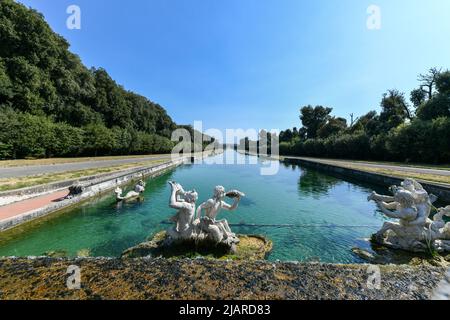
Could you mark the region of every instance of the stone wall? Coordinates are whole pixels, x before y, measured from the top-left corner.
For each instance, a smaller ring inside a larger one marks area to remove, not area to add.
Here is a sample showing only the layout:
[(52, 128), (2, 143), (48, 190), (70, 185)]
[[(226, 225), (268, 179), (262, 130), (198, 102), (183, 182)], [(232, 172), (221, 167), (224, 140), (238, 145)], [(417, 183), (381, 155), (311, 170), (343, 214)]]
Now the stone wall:
[[(381, 174), (368, 172), (355, 169), (347, 168), (319, 162), (316, 162), (312, 160), (284, 157), (284, 162), (289, 163), (298, 164), (315, 169), (350, 177), (360, 181), (387, 187), (393, 185), (399, 185), (403, 180), (403, 179)], [(450, 202), (450, 188), (448, 185), (417, 180), (417, 181), (421, 183), (426, 190), (430, 193), (438, 196), (439, 200), (446, 202)]]
[[(190, 160), (185, 158), (181, 158), (176, 160), (171, 160), (162, 164), (154, 166), (137, 168), (114, 174), (102, 175), (91, 177), (87, 181), (77, 180), (84, 185), (84, 192), (79, 196), (58, 202), (53, 203), (45, 207), (16, 216), (9, 219), (2, 220), (0, 223), (0, 232), (12, 228), (21, 224), (32, 220), (75, 205), (87, 200), (93, 197), (115, 189), (118, 186), (123, 186), (139, 180), (145, 178), (156, 176), (161, 174)], [(59, 184), (59, 186), (65, 185), (70, 186), (67, 181)], [(53, 186), (42, 186), (38, 188), (50, 188), (54, 187), (54, 183)]]

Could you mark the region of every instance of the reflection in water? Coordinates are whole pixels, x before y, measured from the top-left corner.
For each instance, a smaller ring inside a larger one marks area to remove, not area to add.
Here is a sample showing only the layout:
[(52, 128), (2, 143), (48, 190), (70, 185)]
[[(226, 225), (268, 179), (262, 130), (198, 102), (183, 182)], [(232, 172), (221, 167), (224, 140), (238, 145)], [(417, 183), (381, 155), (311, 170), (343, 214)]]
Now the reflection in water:
[(280, 161), (281, 164), (287, 169), (291, 169), (292, 171), (296, 171), (298, 166), (298, 165), (293, 162), (285, 161)]
[(368, 238), (375, 231), (370, 226), (381, 227), (384, 218), (376, 213), (376, 205), (367, 201), (367, 197), (376, 187), (333, 176), (297, 165), (283, 163), (275, 176), (261, 176), (260, 171), (261, 165), (192, 165), (182, 166), (146, 181), (145, 201), (140, 203), (124, 203), (120, 208), (116, 208), (116, 198), (112, 193), (95, 199), (42, 223), (36, 223), (26, 231), (9, 236), (5, 234), (0, 241), (0, 256), (21, 256), (38, 255), (50, 251), (64, 251), (71, 256), (76, 256), (80, 251), (89, 249), (90, 254), (94, 256), (119, 256), (126, 249), (146, 240), (150, 236), (169, 227), (164, 222), (175, 213), (168, 206), (168, 199), (170, 192), (168, 181), (177, 181), (189, 189), (195, 188), (199, 194), (199, 203), (208, 199), (214, 187), (219, 184), (223, 185), (228, 189), (235, 188), (247, 193), (236, 212), (223, 211), (219, 217), (228, 220), (233, 226), (233, 232), (244, 234), (262, 234), (272, 240), (274, 245), (270, 260), (320, 260), (324, 262), (361, 262), (350, 250), (357, 244), (361, 247), (358, 239)]
[(132, 207), (142, 205), (145, 201), (145, 197), (143, 196), (139, 196), (139, 197), (133, 200), (129, 201), (116, 201), (116, 203), (114, 205), (116, 212), (120, 212), (122, 210), (132, 208)]
[(315, 170), (310, 169), (306, 168), (302, 168), (300, 177), (298, 183), (299, 190), (300, 194), (312, 195), (317, 198), (328, 195), (328, 191), (333, 188), (340, 183), (343, 183), (343, 181), (328, 175), (323, 174)]
[[(169, 183), (167, 182), (171, 181), (175, 171), (170, 171), (159, 177), (162, 177), (162, 179), (155, 179), (151, 180), (149, 185), (146, 186), (151, 188), (149, 189), (151, 190), (159, 189), (163, 187), (164, 187)], [(183, 166), (183, 170), (193, 169), (193, 165), (189, 164)]]

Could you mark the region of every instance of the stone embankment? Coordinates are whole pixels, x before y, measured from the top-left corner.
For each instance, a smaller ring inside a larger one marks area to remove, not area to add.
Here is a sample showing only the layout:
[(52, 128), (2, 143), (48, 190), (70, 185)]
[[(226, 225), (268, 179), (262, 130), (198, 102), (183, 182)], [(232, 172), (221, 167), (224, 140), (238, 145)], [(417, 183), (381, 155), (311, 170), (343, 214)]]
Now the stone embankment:
[[(382, 266), (287, 263), (263, 261), (225, 261), (202, 259), (189, 259), (141, 258), (137, 259), (101, 258), (59, 259), (51, 258), (2, 258), (0, 262), (0, 299), (178, 299), (344, 299), (360, 300), (379, 299), (430, 299), (437, 296), (435, 292), (442, 292), (442, 282), (445, 277), (446, 268), (441, 266), (420, 265), (416, 266), (404, 265), (386, 265)], [(69, 265), (80, 267), (81, 283), (80, 290), (72, 290), (67, 287)], [(377, 282), (378, 269), (380, 277)]]

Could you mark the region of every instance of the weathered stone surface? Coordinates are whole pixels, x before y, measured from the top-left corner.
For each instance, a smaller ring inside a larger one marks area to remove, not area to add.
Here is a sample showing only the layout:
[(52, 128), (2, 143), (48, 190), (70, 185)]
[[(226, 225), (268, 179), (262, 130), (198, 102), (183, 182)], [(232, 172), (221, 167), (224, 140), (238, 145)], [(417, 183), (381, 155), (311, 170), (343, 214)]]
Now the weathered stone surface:
[(369, 263), (376, 264), (407, 264), (415, 266), (421, 265), (428, 266), (439, 266), (446, 267), (450, 266), (450, 261), (445, 257), (438, 254), (434, 255), (423, 253), (413, 253), (402, 250), (396, 250), (381, 246), (373, 246), (372, 251), (368, 251), (360, 248), (353, 248), (352, 252), (359, 257)]
[[(390, 265), (380, 266), (381, 282), (380, 289), (368, 289), (368, 277), (373, 274), (368, 272), (369, 265), (333, 265), (327, 264), (277, 263), (265, 261), (227, 261), (200, 259), (103, 259), (95, 258), (71, 259), (36, 258), (32, 259), (18, 258), (16, 259), (0, 259), (0, 299), (170, 299), (338, 299), (353, 299), (357, 300), (378, 299), (429, 299), (444, 276), (447, 269), (440, 267), (426, 266)], [(81, 267), (81, 290), (70, 290), (66, 287), (67, 269), (71, 264)]]
[(189, 240), (171, 241), (164, 230), (154, 236), (151, 240), (140, 244), (124, 251), (122, 255), (123, 258), (134, 258), (150, 256), (153, 257), (178, 258), (191, 258), (201, 256), (206, 258), (228, 260), (226, 259), (237, 260), (261, 260), (265, 259), (272, 249), (272, 242), (264, 237), (257, 235), (238, 235), (240, 242), (230, 250), (230, 247), (222, 243), (216, 244), (206, 240), (201, 241)]
[(432, 299), (435, 300), (450, 300), (450, 270), (449, 268), (445, 277), (439, 284), (437, 288), (434, 292)]
[[(186, 158), (181, 158), (175, 160), (160, 164), (147, 167), (135, 168), (112, 174), (95, 176), (97, 178), (89, 181), (89, 183), (84, 183), (84, 192), (78, 196), (58, 202), (52, 203), (52, 204), (24, 214), (0, 221), (0, 232), (10, 229), (16, 226), (36, 219), (41, 218), (80, 203), (100, 194), (107, 192), (114, 189), (119, 185), (125, 185), (134, 180), (140, 179), (144, 176), (145, 177), (157, 176), (170, 169), (183, 164), (186, 160)], [(38, 190), (34, 186), (32, 190)], [(83, 182), (81, 178), (79, 182)], [(58, 186), (61, 187), (63, 183)]]

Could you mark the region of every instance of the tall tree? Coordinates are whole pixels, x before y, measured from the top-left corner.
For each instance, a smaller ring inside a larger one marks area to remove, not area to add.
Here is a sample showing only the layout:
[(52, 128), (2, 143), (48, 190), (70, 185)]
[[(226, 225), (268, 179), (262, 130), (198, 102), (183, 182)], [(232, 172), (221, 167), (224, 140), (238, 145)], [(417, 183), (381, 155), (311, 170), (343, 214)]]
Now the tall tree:
[(397, 90), (390, 90), (384, 94), (381, 102), (381, 106), (382, 110), (380, 114), (380, 119), (384, 124), (385, 129), (389, 130), (403, 123), (407, 119), (413, 119), (412, 115), (403, 93), (401, 93)]
[(410, 96), (410, 100), (413, 104), (416, 109), (426, 101), (427, 94), (421, 89), (414, 89), (413, 91), (412, 89)]
[(330, 117), (326, 123), (319, 128), (318, 133), (317, 133), (319, 138), (326, 138), (336, 134), (343, 131), (347, 128), (347, 120), (343, 118), (337, 117)]
[(301, 116), (300, 114), (300, 119), (303, 125), (306, 129), (308, 139), (312, 139), (316, 138), (318, 134), (318, 130), (330, 119), (330, 113), (332, 112), (332, 108), (320, 106), (313, 107), (310, 105), (304, 107), (300, 109)]
[(435, 119), (441, 117), (450, 117), (450, 72), (446, 71), (436, 76), (435, 84), (437, 93), (436, 91), (430, 99), (421, 104), (417, 111), (417, 115), (420, 119), (425, 120), (430, 120)]
[[(96, 154), (138, 152), (152, 152), (156, 145), (158, 150), (165, 150), (164, 144), (169, 147), (173, 144), (167, 139), (177, 127), (163, 107), (141, 96), (126, 90), (114, 81), (104, 69), (86, 68), (78, 56), (69, 51), (69, 44), (64, 38), (53, 32), (40, 13), (12, 0), (0, 0), (0, 108), (11, 107), (10, 113), (16, 115), (18, 120), (34, 126), (38, 129), (44, 128), (64, 141), (54, 148), (49, 148), (45, 144), (48, 139), (35, 139), (26, 132), (27, 141), (23, 141), (28, 147), (22, 147), (10, 141), (12, 135), (0, 135), (1, 155), (11, 157), (62, 155), (76, 155), (80, 153)], [(136, 144), (130, 145), (130, 137), (136, 138)], [(41, 137), (48, 137), (47, 132), (43, 129)], [(99, 139), (94, 141), (88, 134)], [(71, 148), (67, 144), (76, 144)], [(73, 134), (73, 139), (68, 138)]]
[(447, 70), (447, 71), (440, 73), (438, 77), (436, 79), (436, 87), (440, 95), (441, 94), (450, 94), (450, 71)]
[(288, 142), (292, 140), (293, 136), (293, 134), (291, 129), (286, 129), (288, 130), (282, 131), (280, 133), (279, 138), (280, 142)]
[(441, 69), (433, 68), (431, 68), (428, 72), (427, 74), (420, 74), (417, 81), (421, 82), (421, 86), (420, 87), (427, 96), (428, 100), (432, 98), (436, 83), (437, 78), (441, 71)]

